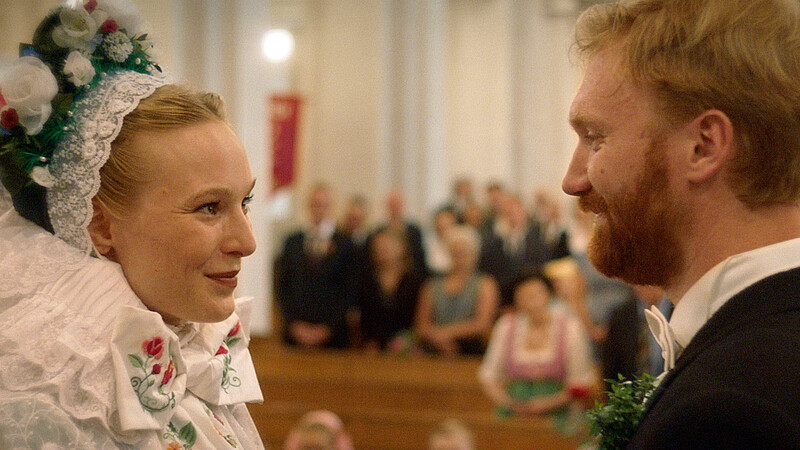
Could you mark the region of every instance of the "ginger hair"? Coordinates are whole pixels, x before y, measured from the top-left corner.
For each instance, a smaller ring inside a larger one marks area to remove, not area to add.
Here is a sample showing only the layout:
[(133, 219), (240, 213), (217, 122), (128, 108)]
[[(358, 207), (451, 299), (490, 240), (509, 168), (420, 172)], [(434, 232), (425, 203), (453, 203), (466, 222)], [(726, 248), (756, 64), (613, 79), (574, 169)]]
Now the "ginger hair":
[(650, 90), (666, 119), (661, 127), (683, 123), (710, 109), (720, 110), (730, 118), (736, 133), (736, 151), (725, 173), (725, 179), (740, 201), (752, 209), (775, 204), (794, 204), (800, 196), (800, 4), (795, 0), (622, 0), (591, 7), (581, 15), (577, 23), (575, 48), (583, 61), (604, 49), (618, 45), (623, 73), (633, 82)]

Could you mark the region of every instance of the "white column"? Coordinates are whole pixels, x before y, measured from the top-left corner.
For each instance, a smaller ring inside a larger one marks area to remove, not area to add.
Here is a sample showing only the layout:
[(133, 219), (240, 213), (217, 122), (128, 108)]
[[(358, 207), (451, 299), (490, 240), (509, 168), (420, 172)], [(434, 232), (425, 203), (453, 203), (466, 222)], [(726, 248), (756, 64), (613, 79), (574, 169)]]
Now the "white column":
[(270, 150), (265, 138), (270, 134), (267, 112), (267, 100), (270, 71), (266, 61), (261, 57), (260, 44), (261, 36), (267, 31), (268, 19), (267, 3), (262, 0), (237, 0), (234, 7), (225, 1), (224, 14), (235, 14), (230, 22), (232, 29), (227, 31), (234, 39), (235, 45), (229, 47), (234, 53), (231, 67), (220, 67), (226, 83), (225, 90), (229, 93), (228, 110), (230, 119), (248, 154), (252, 171), (257, 180), (250, 215), (258, 246), (256, 252), (244, 260), (237, 295), (254, 297), (256, 302), (253, 318), (252, 333), (265, 335), (271, 328), (270, 322), (272, 299), (272, 253), (269, 222), (266, 205), (266, 194), (271, 184), (269, 162), (265, 156)]
[(215, 92), (221, 92), (223, 89), (223, 81), (227, 72), (226, 68), (223, 63), (223, 56), (225, 53), (225, 49), (223, 40), (225, 24), (222, 19), (226, 16), (228, 10), (223, 3), (216, 0), (204, 0), (202, 4), (204, 12), (204, 25), (203, 29), (204, 47), (203, 70), (204, 84), (208, 90)]
[(560, 183), (572, 150), (573, 134), (568, 124), (568, 110), (574, 90), (576, 68), (571, 65), (568, 54), (572, 40), (575, 15), (554, 15), (546, 0), (528, 2), (514, 2), (512, 19), (513, 59), (511, 75), (512, 91), (512, 139), (514, 160), (512, 182), (514, 186), (526, 199), (537, 187), (544, 187), (555, 193), (560, 192)]
[(426, 41), (422, 50), (425, 80), (421, 94), (424, 120), (421, 128), (422, 134), (419, 157), (424, 163), (424, 190), (418, 193), (422, 216), (426, 217), (447, 198), (450, 182), (445, 174), (449, 173), (447, 166), (445, 135), (445, 93), (444, 89), (446, 56), (445, 52), (446, 0), (431, 0), (423, 4), (423, 19)]
[(384, 104), (381, 128), (383, 145), (378, 165), (381, 172), (381, 187), (383, 192), (393, 186), (406, 192), (409, 212), (419, 219), (427, 218), (431, 210), (446, 197), (448, 186), (444, 136), (444, 68), (445, 60), (444, 49), (446, 0), (412, 1), (394, 1), (387, 2), (384, 11), (387, 22), (387, 34), (384, 43), (387, 55), (385, 69)]

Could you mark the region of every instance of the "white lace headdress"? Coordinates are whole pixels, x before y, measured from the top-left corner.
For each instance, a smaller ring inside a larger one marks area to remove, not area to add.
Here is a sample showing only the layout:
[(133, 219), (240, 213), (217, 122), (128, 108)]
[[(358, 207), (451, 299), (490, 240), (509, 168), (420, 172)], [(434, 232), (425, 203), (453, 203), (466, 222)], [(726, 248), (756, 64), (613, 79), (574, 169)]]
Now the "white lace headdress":
[(93, 213), (91, 201), (100, 188), (100, 169), (108, 159), (113, 141), (119, 133), (125, 116), (136, 108), (141, 100), (149, 96), (159, 87), (165, 84), (162, 78), (130, 71), (122, 71), (106, 77), (74, 106), (75, 124), (69, 128), (54, 151), (49, 166), (49, 171), (53, 177), (53, 185), (47, 189), (47, 210), (56, 235), (71, 245), (89, 254), (93, 248), (87, 228)]
[(100, 169), (108, 159), (113, 141), (119, 133), (125, 116), (136, 108), (140, 102), (166, 83), (148, 52), (150, 45), (146, 35), (138, 34), (139, 23), (133, 4), (123, 0), (89, 0), (84, 4), (74, 1), (59, 7), (44, 19), (35, 33), (32, 45), (21, 45), (21, 56), (0, 78), (0, 173), (4, 185), (13, 196), (35, 184), (46, 188), (47, 213), (55, 235), (87, 255), (91, 253), (92, 246), (87, 228), (93, 213), (91, 201), (100, 187)]

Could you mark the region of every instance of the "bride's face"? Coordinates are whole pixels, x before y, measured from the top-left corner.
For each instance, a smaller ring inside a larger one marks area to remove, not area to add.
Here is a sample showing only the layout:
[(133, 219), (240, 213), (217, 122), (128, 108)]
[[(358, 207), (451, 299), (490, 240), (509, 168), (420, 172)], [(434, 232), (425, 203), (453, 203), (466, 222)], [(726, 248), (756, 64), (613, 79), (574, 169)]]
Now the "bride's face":
[(126, 278), (134, 291), (148, 308), (161, 314), (169, 324), (181, 321), (214, 322), (224, 320), (234, 311), (233, 297), (242, 258), (254, 252), (256, 246), (247, 207), (254, 182), (243, 146), (227, 124), (213, 121), (164, 132), (142, 132), (136, 135), (131, 143), (144, 156), (148, 169), (147, 180), (137, 188), (134, 204), (119, 217), (110, 218), (111, 255), (121, 265)]

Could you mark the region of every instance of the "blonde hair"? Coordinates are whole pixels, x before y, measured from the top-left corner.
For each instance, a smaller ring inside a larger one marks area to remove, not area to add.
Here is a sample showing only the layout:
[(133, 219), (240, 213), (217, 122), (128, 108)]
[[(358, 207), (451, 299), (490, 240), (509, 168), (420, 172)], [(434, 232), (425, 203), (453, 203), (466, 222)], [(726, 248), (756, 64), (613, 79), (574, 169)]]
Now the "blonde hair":
[(582, 13), (576, 28), (576, 48), (584, 60), (611, 45), (619, 44), (625, 73), (633, 81), (651, 89), (669, 121), (675, 124), (686, 121), (709, 109), (719, 109), (733, 122), (739, 151), (734, 156), (725, 178), (741, 201), (752, 208), (780, 203), (795, 203), (800, 195), (800, 4), (795, 0), (623, 0), (615, 3), (597, 5)]
[(456, 243), (462, 242), (468, 245), (471, 255), (477, 257), (481, 250), (481, 241), (479, 233), (471, 226), (467, 225), (457, 225), (448, 231), (444, 238), (445, 242), (449, 249), (452, 249)]
[[(473, 450), (475, 447), (472, 433), (465, 423), (457, 419), (452, 418), (446, 419), (439, 423), (429, 437), (429, 444), (428, 448), (432, 450), (437, 450), (439, 447), (439, 440), (444, 440), (449, 443), (454, 441), (460, 450)], [(447, 448), (451, 448), (449, 445)]]
[(181, 85), (166, 85), (159, 88), (150, 96), (142, 100), (134, 111), (125, 116), (120, 132), (113, 142), (108, 161), (100, 170), (101, 185), (96, 197), (105, 206), (115, 213), (121, 213), (131, 204), (136, 192), (136, 187), (142, 183), (148, 170), (146, 162), (131, 143), (136, 134), (142, 131), (151, 131), (160, 132), (173, 130), (199, 123), (211, 121), (227, 121), (223, 101), (217, 94), (195, 91)]

